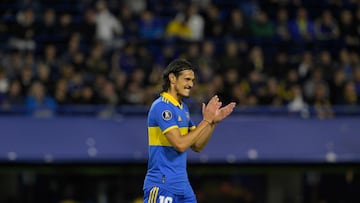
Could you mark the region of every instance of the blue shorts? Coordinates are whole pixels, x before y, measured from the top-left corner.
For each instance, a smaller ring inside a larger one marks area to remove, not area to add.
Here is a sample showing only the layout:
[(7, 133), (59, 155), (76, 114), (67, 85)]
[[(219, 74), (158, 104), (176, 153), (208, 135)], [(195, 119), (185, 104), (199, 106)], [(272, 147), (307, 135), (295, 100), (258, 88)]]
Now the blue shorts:
[(192, 190), (187, 193), (183, 195), (179, 195), (168, 191), (162, 188), (155, 186), (151, 188), (149, 188), (144, 190), (144, 203), (195, 203), (197, 202), (196, 197), (193, 191)]

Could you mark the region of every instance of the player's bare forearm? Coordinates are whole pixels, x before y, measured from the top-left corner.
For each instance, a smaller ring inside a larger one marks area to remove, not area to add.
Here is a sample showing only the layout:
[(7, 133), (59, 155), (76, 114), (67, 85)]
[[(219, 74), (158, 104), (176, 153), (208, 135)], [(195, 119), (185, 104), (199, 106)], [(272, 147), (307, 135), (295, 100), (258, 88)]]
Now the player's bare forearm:
[(211, 98), (207, 105), (204, 104), (202, 105), (203, 121), (200, 122), (196, 129), (190, 132), (186, 136), (181, 136), (180, 131), (176, 129), (171, 130), (165, 134), (165, 135), (173, 147), (179, 152), (183, 152), (190, 147), (195, 151), (200, 151), (204, 148), (211, 136), (214, 130), (216, 123), (220, 122), (229, 115), (232, 111), (236, 103), (232, 103), (222, 108), (221, 108), (221, 103), (216, 95)]
[(207, 132), (211, 127), (207, 121), (203, 120), (194, 130), (185, 135), (181, 135), (179, 129), (175, 128), (166, 133), (165, 134), (166, 137), (171, 144), (177, 151), (182, 152), (186, 151), (189, 147), (191, 147), (199, 140), (201, 136)]
[(212, 123), (209, 123), (209, 127), (204, 129), (199, 137), (196, 141), (191, 147), (193, 151), (197, 152), (201, 152), (203, 149), (207, 144), (213, 133), (216, 124)]

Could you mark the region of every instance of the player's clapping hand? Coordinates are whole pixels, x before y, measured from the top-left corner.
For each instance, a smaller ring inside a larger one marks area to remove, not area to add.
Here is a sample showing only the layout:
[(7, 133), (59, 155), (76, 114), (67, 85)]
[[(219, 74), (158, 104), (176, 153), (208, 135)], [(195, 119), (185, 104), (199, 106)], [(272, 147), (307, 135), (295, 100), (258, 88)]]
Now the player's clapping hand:
[(222, 104), (219, 100), (218, 96), (216, 95), (210, 99), (210, 100), (207, 105), (204, 102), (202, 105), (202, 112), (204, 120), (206, 120), (212, 123), (214, 123), (215, 116), (220, 113), (218, 113), (218, 112)]
[(236, 103), (234, 102), (232, 102), (227, 105), (221, 108), (220, 108), (216, 111), (215, 116), (213, 120), (213, 121), (215, 124), (221, 121), (230, 115), (233, 111), (236, 105)]

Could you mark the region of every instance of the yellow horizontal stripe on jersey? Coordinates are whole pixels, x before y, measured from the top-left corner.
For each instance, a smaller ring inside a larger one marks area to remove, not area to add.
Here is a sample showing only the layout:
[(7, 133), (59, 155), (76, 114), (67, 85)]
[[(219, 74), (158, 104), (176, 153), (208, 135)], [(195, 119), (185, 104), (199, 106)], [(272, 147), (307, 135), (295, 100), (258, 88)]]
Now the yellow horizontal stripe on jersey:
[(178, 126), (172, 126), (170, 127), (169, 127), (162, 132), (161, 134), (164, 134), (171, 130), (175, 128), (178, 128)]
[[(152, 146), (171, 146), (171, 145), (159, 127), (148, 127), (149, 145)], [(182, 127), (184, 128), (179, 128), (181, 135), (184, 135), (188, 133), (188, 127)], [(172, 129), (177, 128), (178, 128), (177, 126), (173, 126), (166, 129), (165, 132), (167, 132)]]

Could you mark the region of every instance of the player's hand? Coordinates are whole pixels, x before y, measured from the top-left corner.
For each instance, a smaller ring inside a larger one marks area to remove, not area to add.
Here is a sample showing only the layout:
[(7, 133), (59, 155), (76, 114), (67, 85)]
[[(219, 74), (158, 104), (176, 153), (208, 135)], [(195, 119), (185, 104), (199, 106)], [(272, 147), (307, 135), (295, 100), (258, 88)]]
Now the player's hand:
[(219, 100), (218, 96), (216, 95), (215, 94), (210, 100), (206, 106), (204, 102), (202, 105), (202, 112), (204, 120), (206, 120), (212, 123), (213, 123), (216, 115), (220, 108), (222, 104)]
[(214, 118), (213, 121), (215, 124), (218, 123), (223, 120), (230, 115), (233, 111), (236, 105), (236, 103), (234, 102), (232, 102), (227, 105), (217, 110)]

